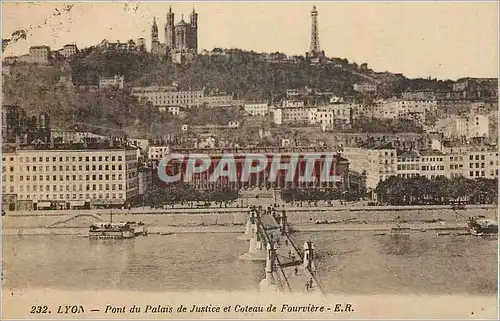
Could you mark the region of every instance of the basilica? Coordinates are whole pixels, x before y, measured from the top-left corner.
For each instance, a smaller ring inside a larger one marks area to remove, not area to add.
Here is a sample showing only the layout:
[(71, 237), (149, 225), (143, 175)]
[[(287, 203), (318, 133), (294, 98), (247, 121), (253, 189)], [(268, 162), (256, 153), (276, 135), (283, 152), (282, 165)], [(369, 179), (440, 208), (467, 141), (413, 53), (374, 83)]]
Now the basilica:
[(175, 61), (187, 54), (196, 54), (198, 49), (198, 13), (196, 13), (194, 7), (189, 17), (189, 23), (185, 22), (183, 15), (179, 23), (174, 23), (174, 14), (170, 6), (170, 8), (166, 16), (166, 22), (164, 28), (164, 41), (162, 44), (159, 40), (159, 31), (155, 16), (152, 27), (152, 35), (151, 52), (154, 54), (171, 56)]

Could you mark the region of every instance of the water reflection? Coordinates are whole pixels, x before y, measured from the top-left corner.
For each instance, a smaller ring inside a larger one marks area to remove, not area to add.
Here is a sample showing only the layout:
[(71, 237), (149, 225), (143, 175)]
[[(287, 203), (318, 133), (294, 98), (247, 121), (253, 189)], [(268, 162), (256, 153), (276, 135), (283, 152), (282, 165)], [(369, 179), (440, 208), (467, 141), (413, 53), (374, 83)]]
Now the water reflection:
[[(90, 240), (86, 238), (73, 236), (3, 236), (4, 286), (19, 288), (43, 287), (82, 290), (117, 289), (150, 291), (233, 290), (257, 290), (258, 284), (264, 277), (264, 262), (239, 261), (238, 256), (248, 251), (248, 242), (236, 240), (236, 234), (213, 234), (151, 235), (130, 240)], [(298, 233), (294, 235), (296, 245), (301, 248), (304, 242), (310, 239), (315, 243), (318, 273), (327, 292), (362, 294), (379, 293), (459, 293), (496, 294), (497, 266), (497, 242), (470, 236), (438, 236), (430, 232), (412, 233), (409, 238), (393, 238), (388, 235), (375, 236), (370, 232), (319, 232), (315, 233)]]

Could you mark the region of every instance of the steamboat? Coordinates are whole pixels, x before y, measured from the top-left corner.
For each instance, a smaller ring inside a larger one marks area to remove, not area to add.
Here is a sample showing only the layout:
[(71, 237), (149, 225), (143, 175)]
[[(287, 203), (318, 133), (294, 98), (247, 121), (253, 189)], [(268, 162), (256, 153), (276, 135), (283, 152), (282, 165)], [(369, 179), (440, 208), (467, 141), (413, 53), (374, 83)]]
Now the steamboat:
[(484, 218), (484, 216), (480, 216), (477, 218), (473, 217), (469, 217), (467, 221), (470, 233), (476, 236), (493, 236), (498, 234), (498, 222)]

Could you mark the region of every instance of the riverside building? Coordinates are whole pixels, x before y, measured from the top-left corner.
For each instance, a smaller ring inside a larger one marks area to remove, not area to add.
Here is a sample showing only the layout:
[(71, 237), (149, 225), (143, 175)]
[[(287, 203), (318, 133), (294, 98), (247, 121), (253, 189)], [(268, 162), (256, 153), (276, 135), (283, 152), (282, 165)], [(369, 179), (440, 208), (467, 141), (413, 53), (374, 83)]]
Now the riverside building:
[(4, 151), (2, 157), (3, 204), (7, 210), (71, 209), (97, 207), (103, 207), (122, 206), (134, 200), (138, 194), (138, 180), (136, 151), (132, 148), (97, 144), (88, 146), (84, 148), (83, 144), (67, 144), (51, 148), (37, 149), (32, 147), (20, 148)]

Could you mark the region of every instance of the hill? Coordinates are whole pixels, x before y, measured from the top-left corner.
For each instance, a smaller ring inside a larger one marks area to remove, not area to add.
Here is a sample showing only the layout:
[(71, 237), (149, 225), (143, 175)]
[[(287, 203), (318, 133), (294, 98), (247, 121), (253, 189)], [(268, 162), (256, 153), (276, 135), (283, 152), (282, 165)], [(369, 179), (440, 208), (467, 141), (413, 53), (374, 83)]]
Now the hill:
[[(267, 59), (269, 55), (235, 49), (216, 49), (210, 54), (199, 55), (183, 65), (174, 64), (166, 59), (146, 52), (133, 53), (114, 51), (103, 51), (96, 47), (82, 49), (70, 66), (57, 62), (55, 66), (19, 65), (11, 66), (10, 75), (5, 75), (3, 84), (4, 104), (19, 104), (30, 114), (44, 111), (51, 115), (54, 128), (71, 129), (74, 120), (107, 128), (124, 129), (129, 135), (153, 137), (177, 130), (181, 121), (198, 125), (211, 124), (225, 124), (232, 120), (241, 120), (240, 110), (229, 110), (198, 112), (188, 112), (184, 120), (175, 118), (169, 114), (161, 113), (150, 104), (138, 101), (125, 90), (107, 90), (91, 91), (77, 88), (81, 85), (97, 85), (99, 76), (124, 75), (128, 86), (170, 85), (175, 80), (182, 89), (214, 88), (232, 93), (238, 98), (250, 101), (275, 100), (283, 98), (286, 89), (306, 86), (343, 95), (359, 96), (351, 89), (355, 82), (376, 82), (382, 97), (391, 97), (408, 88), (439, 88), (450, 84), (433, 80), (410, 80), (401, 75), (388, 73), (377, 73), (365, 67), (361, 68), (345, 59), (330, 59), (326, 64), (316, 65), (299, 56), (289, 59), (278, 53), (270, 54), (277, 59)], [(57, 85), (61, 76), (68, 76), (69, 69), (75, 89)]]

